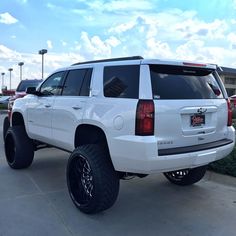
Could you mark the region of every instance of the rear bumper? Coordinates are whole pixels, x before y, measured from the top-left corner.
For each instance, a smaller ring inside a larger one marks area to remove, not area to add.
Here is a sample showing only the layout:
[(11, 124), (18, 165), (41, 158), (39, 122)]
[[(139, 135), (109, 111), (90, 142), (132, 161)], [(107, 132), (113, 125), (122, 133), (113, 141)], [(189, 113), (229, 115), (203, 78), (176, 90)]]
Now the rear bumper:
[(148, 137), (130, 136), (123, 136), (115, 138), (112, 141), (109, 145), (110, 149), (110, 152), (114, 167), (118, 171), (128, 172), (135, 173), (141, 173), (146, 174), (163, 172), (187, 168), (193, 168), (199, 166), (205, 165), (209, 163), (223, 158), (230, 154), (234, 147), (235, 141), (235, 136), (233, 128), (229, 128), (229, 134), (227, 138), (228, 141), (224, 143), (219, 141), (219, 146), (213, 146), (204, 150), (190, 151), (183, 153), (163, 155), (159, 155), (157, 147), (157, 141), (156, 137), (152, 136)]
[(172, 155), (188, 153), (194, 152), (207, 150), (220, 147), (229, 144), (233, 143), (233, 140), (227, 139), (223, 139), (221, 140), (209, 143), (204, 144), (196, 145), (185, 147), (176, 148), (166, 149), (159, 149), (158, 152), (158, 156)]

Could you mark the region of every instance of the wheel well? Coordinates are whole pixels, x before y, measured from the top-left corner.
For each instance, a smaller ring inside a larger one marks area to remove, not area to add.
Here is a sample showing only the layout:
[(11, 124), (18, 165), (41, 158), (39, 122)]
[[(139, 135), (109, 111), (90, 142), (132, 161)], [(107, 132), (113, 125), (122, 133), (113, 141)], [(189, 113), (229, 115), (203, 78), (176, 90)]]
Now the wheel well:
[(12, 114), (12, 126), (25, 126), (23, 117), (21, 113), (17, 112), (16, 112)]
[(82, 145), (89, 144), (100, 144), (107, 145), (107, 140), (104, 131), (100, 128), (96, 126), (90, 125), (81, 125), (77, 127), (75, 134), (74, 144), (75, 148)]
[(107, 152), (113, 166), (113, 164), (112, 159), (111, 159), (108, 145), (106, 136), (104, 132), (101, 128), (98, 127), (93, 125), (84, 124), (79, 126), (78, 126), (75, 133), (74, 146), (75, 148), (82, 145), (91, 144), (97, 144), (102, 147), (105, 152)]

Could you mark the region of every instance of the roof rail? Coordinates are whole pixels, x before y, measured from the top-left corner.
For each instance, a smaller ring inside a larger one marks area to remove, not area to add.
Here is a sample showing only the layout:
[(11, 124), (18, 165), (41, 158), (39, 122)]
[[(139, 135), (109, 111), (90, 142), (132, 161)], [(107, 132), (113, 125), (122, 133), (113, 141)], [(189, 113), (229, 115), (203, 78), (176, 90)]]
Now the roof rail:
[(72, 66), (77, 65), (85, 64), (94, 63), (107, 62), (118, 61), (133, 60), (139, 60), (144, 59), (143, 57), (139, 56), (133, 56), (129, 57), (125, 57), (115, 58), (108, 59), (96, 60), (90, 61), (80, 62), (73, 64), (72, 65)]

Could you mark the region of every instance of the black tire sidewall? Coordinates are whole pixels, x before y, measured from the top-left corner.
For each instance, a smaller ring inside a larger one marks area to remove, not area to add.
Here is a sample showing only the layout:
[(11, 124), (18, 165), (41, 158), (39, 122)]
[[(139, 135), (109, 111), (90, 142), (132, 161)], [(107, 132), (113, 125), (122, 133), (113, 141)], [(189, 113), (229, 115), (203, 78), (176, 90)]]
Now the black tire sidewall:
[[(88, 145), (84, 145), (75, 149), (71, 155), (68, 161), (67, 168), (67, 174), (66, 172), (68, 190), (71, 198), (73, 202), (76, 206), (79, 209), (83, 212), (89, 214), (93, 214), (105, 210), (109, 208), (113, 205), (117, 198), (119, 190), (119, 179), (109, 158), (106, 154), (101, 147), (95, 144)], [(88, 204), (83, 205), (78, 203), (73, 197), (71, 189), (70, 184), (69, 176), (70, 166), (75, 158), (79, 158), (81, 156), (86, 159), (90, 166), (93, 179), (93, 196)]]
[(8, 117), (7, 116), (4, 118), (3, 127), (3, 140), (5, 140), (5, 137), (10, 126), (10, 122)]
[[(19, 169), (26, 168), (30, 166), (33, 160), (34, 154), (34, 149), (32, 140), (28, 137), (24, 127), (22, 126), (13, 126), (15, 127), (10, 127), (7, 132), (5, 138), (5, 153), (7, 162), (10, 167), (14, 169)], [(12, 148), (14, 148), (14, 155), (11, 156), (10, 153)]]
[(203, 165), (205, 166), (196, 167), (188, 170), (188, 174), (186, 175), (181, 179), (175, 180), (177, 179), (172, 178), (171, 175), (168, 174), (172, 172), (170, 172), (164, 173), (164, 175), (170, 182), (175, 184), (177, 185), (184, 186), (191, 185), (198, 182), (203, 178), (205, 174), (207, 169), (207, 165)]

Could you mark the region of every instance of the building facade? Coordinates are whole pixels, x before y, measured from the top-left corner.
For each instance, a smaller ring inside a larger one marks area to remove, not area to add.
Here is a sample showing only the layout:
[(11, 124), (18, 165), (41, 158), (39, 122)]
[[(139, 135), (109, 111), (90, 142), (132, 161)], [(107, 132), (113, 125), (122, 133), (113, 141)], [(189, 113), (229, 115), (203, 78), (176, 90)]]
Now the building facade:
[(224, 84), (228, 94), (228, 96), (236, 95), (236, 69), (225, 67), (222, 67), (218, 68), (218, 73), (220, 76)]

